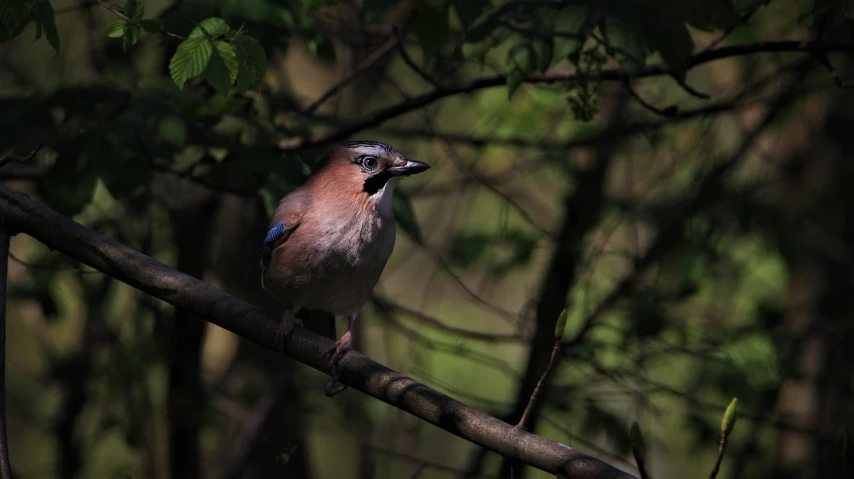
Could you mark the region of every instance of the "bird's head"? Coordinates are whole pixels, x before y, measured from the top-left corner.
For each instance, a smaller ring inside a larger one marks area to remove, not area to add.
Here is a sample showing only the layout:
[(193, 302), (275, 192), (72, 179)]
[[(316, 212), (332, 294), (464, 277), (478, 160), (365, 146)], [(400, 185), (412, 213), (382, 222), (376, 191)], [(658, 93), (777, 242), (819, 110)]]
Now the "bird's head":
[(425, 163), (408, 159), (388, 144), (372, 141), (353, 141), (339, 145), (330, 151), (319, 166), (317, 174), (333, 178), (336, 185), (350, 193), (356, 191), (378, 202), (384, 199), (389, 201), (395, 185), (400, 178), (423, 172), (431, 167)]

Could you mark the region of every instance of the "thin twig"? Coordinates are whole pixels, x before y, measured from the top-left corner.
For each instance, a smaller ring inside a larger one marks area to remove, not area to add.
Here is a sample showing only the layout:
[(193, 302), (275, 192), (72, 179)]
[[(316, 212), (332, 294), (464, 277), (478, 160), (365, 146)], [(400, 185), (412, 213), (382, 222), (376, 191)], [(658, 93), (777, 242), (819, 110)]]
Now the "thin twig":
[(721, 439), (719, 444), (719, 448), (718, 455), (716, 459), (715, 463), (707, 479), (715, 479), (718, 474), (721, 465), (728, 441), (729, 434), (723, 432), (721, 435)]
[(557, 359), (560, 355), (561, 348), (563, 343), (562, 338), (556, 338), (551, 356), (547, 367), (543, 374), (539, 380), (531, 395), (528, 403), (521, 418), (515, 427), (519, 429), (525, 430), (532, 410), (533, 410), (540, 391), (549, 374), (553, 371), (557, 363)]
[[(138, 21), (132, 19), (127, 16), (122, 12), (115, 7), (107, 3), (103, 0), (95, 0), (102, 6), (125, 20), (125, 21), (133, 23)], [(161, 31), (160, 33), (167, 36), (182, 40), (186, 39), (186, 37), (173, 33), (165, 31)]]
[(310, 114), (314, 112), (324, 103), (336, 94), (342, 89), (367, 71), (388, 54), (395, 46), (398, 40), (395, 38), (391, 38), (385, 43), (367, 57), (348, 75), (328, 90), (316, 100), (303, 110), (303, 114)]
[(408, 66), (426, 81), (436, 88), (441, 88), (441, 84), (435, 80), (420, 67), (413, 60), (408, 53), (397, 25), (392, 28), (397, 41), (397, 46), (403, 60)]
[(0, 350), (0, 479), (12, 479), (7, 431), (5, 378), (6, 356), (6, 315), (8, 259), (10, 244), (10, 236), (6, 225), (0, 225), (0, 303)]
[(674, 117), (679, 112), (678, 107), (674, 105), (661, 109), (649, 103), (641, 97), (637, 91), (633, 87), (629, 78), (627, 78), (624, 83), (625, 87), (632, 97), (645, 108), (658, 115), (668, 118)]

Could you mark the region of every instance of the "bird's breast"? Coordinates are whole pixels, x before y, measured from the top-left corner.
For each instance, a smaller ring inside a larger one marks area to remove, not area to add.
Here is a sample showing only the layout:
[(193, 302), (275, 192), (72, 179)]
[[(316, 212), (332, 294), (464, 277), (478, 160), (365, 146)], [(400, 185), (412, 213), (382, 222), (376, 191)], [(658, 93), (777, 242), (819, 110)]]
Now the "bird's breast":
[(357, 312), (369, 298), (393, 250), (395, 239), (395, 225), (393, 217), (379, 214), (355, 215), (306, 215), (301, 223), (288, 240), (275, 250), (267, 273), (271, 292), (284, 301), (311, 309), (316, 309), (342, 315)]

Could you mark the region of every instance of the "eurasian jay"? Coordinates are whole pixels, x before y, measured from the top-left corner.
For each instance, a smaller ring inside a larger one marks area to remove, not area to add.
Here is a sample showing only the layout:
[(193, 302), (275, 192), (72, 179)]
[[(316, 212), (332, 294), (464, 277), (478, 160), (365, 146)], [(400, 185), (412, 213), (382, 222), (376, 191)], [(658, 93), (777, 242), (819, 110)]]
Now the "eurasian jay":
[(395, 222), (392, 210), (392, 193), (400, 178), (422, 172), (430, 168), (426, 163), (407, 159), (388, 144), (371, 141), (353, 141), (336, 146), (323, 157), (305, 183), (282, 198), (272, 216), (264, 242), (260, 262), (262, 287), (285, 305), (286, 309), (277, 340), (281, 345), (291, 330), (297, 312), (302, 308), (348, 317), (348, 330), (323, 355), (335, 368), (343, 355), (352, 348), (352, 329), (361, 307), (368, 301), (392, 252), (395, 241)]

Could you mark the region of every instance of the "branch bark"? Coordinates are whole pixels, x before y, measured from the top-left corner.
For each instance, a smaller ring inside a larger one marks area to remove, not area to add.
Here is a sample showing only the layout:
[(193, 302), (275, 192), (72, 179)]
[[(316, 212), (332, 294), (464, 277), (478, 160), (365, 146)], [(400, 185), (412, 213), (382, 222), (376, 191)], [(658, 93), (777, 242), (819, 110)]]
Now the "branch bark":
[[(65, 217), (19, 193), (2, 186), (0, 190), (0, 215), (5, 227), (28, 234), (48, 246), (174, 306), (191, 310), (211, 322), (275, 351), (278, 321), (265, 315), (260, 309), (161, 263)], [(600, 478), (627, 479), (635, 477), (567, 446), (521, 430), (453, 399), (373, 361), (355, 351), (351, 351), (340, 362), (341, 382), (467, 440), (510, 458), (516, 459), (552, 474), (575, 478)], [(331, 376), (329, 364), (322, 358), (322, 353), (332, 342), (297, 326), (283, 348), (288, 356), (321, 372)]]
[(6, 310), (7, 288), (7, 277), (10, 240), (9, 229), (4, 225), (0, 225), (0, 301), (3, 301), (0, 305), (0, 479), (12, 479), (7, 431), (5, 377), (6, 359)]

